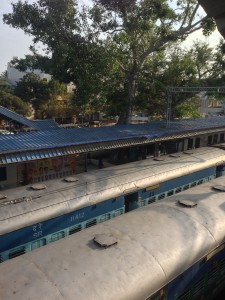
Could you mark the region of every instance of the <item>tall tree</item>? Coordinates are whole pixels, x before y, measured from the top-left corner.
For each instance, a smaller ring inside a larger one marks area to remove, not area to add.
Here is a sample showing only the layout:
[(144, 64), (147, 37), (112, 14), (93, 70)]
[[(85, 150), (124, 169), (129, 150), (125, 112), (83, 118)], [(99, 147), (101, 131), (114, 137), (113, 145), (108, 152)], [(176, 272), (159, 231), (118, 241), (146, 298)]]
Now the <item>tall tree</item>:
[(23, 76), (23, 77), (17, 84), (14, 90), (15, 95), (19, 97), (24, 100), (24, 101), (33, 105), (35, 109), (41, 104), (47, 101), (49, 97), (48, 86), (48, 84), (46, 80), (42, 80), (38, 74), (32, 73), (28, 73)]
[[(32, 55), (28, 55), (22, 60), (14, 59), (12, 64), (21, 70), (25, 70), (29, 67), (35, 69), (39, 68), (50, 74), (55, 78), (62, 82), (68, 83), (72, 81), (76, 86), (76, 102), (84, 104), (90, 100), (101, 99), (101, 88), (104, 84), (103, 79), (107, 74), (111, 57), (108, 53), (108, 48), (105, 41), (101, 39), (96, 39), (96, 35), (92, 33), (88, 30), (88, 24), (86, 23), (85, 14), (81, 17), (76, 0), (56, 0), (52, 1), (46, 0), (39, 0), (34, 3), (30, 4), (26, 1), (19, 1), (12, 5), (13, 13), (4, 15), (4, 22), (15, 28), (21, 28), (25, 33), (33, 36), (34, 45), (30, 48), (33, 53)], [(40, 55), (35, 46), (41, 41), (46, 55)]]
[(23, 101), (22, 100), (22, 99), (14, 95), (13, 94), (0, 89), (0, 105), (10, 110), (12, 110), (24, 116), (28, 116), (27, 117), (31, 115), (31, 109), (28, 104)]
[[(185, 39), (190, 33), (202, 27), (206, 33), (215, 27), (212, 20), (199, 16), (198, 11), (199, 6), (196, 0), (171, 1), (167, 0), (94, 0), (92, 7), (85, 7), (80, 12), (78, 8), (77, 1), (69, 0), (39, 0), (32, 4), (20, 1), (13, 5), (13, 13), (4, 15), (4, 22), (16, 28), (21, 28), (26, 33), (34, 36), (34, 43), (42, 42), (46, 47), (46, 52), (49, 56), (40, 57), (33, 47), (33, 60), (58, 79), (69, 82), (73, 81), (77, 87), (77, 95), (80, 102), (95, 104), (100, 101), (101, 107), (109, 93), (110, 89), (109, 85), (111, 76), (116, 85), (113, 91), (115, 96), (119, 93), (122, 97), (126, 96), (125, 100), (121, 99), (118, 104), (126, 122), (129, 122), (134, 104), (137, 80), (141, 76), (146, 60), (156, 52), (163, 50), (176, 41)], [(120, 89), (118, 89), (118, 82), (117, 78), (121, 78)]]
[(206, 17), (200, 17), (198, 11), (199, 5), (197, 1), (193, 0), (175, 1), (171, 2), (167, 0), (155, 0), (151, 1), (147, 0), (95, 0), (93, 8), (90, 11), (90, 17), (93, 21), (93, 29), (97, 28), (106, 34), (108, 38), (112, 41), (116, 50), (116, 58), (124, 75), (127, 92), (127, 99), (125, 119), (129, 122), (134, 102), (136, 90), (136, 84), (139, 75), (142, 71), (147, 58), (151, 56), (156, 52), (166, 48), (176, 41), (185, 39), (191, 33), (203, 27), (206, 33), (215, 27), (214, 23)]

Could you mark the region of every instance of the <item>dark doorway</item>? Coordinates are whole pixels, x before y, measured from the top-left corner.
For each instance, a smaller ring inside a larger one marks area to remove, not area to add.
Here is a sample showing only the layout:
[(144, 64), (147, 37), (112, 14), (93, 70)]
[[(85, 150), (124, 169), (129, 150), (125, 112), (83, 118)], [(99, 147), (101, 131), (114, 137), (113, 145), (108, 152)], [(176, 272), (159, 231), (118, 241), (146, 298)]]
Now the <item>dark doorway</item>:
[(208, 136), (208, 145), (211, 145), (212, 143), (212, 136)]
[(200, 138), (196, 138), (195, 141), (195, 148), (200, 148)]
[(138, 194), (138, 192), (136, 192), (125, 196), (124, 199), (125, 197), (125, 213), (126, 213), (136, 208), (137, 208)]
[(193, 139), (188, 139), (188, 149), (193, 149)]

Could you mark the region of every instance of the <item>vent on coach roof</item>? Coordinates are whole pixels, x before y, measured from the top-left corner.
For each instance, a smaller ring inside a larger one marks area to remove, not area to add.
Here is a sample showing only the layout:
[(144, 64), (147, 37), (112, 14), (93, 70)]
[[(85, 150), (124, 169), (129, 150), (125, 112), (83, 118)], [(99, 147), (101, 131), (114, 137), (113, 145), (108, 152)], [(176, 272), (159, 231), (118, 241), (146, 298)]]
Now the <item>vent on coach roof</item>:
[(186, 154), (190, 155), (194, 153), (192, 150), (188, 150), (183, 152), (185, 154)]
[(178, 200), (178, 204), (184, 207), (191, 208), (198, 206), (196, 205), (198, 204), (194, 201), (190, 200)]
[(64, 181), (69, 182), (75, 182), (79, 180), (75, 177), (71, 177), (73, 176), (64, 178)]
[(103, 248), (107, 248), (112, 246), (118, 243), (117, 239), (111, 234), (98, 234), (100, 235), (96, 235), (93, 239), (94, 243), (95, 243), (99, 246)]
[(166, 158), (159, 157), (155, 157), (154, 160), (157, 161), (164, 161), (165, 159)]
[(214, 188), (213, 189), (220, 191), (225, 192), (225, 186), (220, 185), (216, 185), (212, 187)]
[(34, 184), (36, 185), (32, 185), (31, 188), (33, 190), (40, 190), (47, 189), (46, 185), (42, 184)]
[(181, 157), (181, 154), (171, 154), (168, 156), (175, 158), (177, 158)]
[(7, 197), (7, 196), (3, 194), (0, 194), (0, 200), (8, 198)]

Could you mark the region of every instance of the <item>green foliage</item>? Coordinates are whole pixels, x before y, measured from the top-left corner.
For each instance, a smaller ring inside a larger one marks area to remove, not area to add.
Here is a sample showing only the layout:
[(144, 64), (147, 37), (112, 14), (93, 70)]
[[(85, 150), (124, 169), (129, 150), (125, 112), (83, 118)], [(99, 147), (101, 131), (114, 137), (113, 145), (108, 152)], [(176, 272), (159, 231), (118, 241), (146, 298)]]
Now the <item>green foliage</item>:
[(202, 29), (203, 33), (205, 36), (209, 36), (216, 28), (216, 23), (214, 19), (215, 18), (206, 18), (208, 19), (204, 19), (202, 22)]
[(176, 115), (177, 117), (182, 119), (183, 118), (199, 118), (200, 116), (200, 114), (198, 110), (199, 106), (199, 99), (197, 98), (192, 98), (180, 104), (176, 107)]
[[(38, 67), (53, 75), (58, 80), (64, 82), (73, 82), (76, 86), (76, 91), (73, 103), (77, 107), (88, 110), (105, 110), (119, 113), (126, 116), (128, 122), (133, 109), (138, 108), (144, 105), (147, 110), (154, 106), (154, 100), (157, 105), (157, 111), (162, 111), (163, 95), (165, 95), (164, 87), (169, 84), (176, 85), (195, 83), (197, 71), (191, 62), (189, 53), (181, 60), (175, 55), (170, 57), (171, 64), (164, 60), (165, 73), (154, 65), (153, 59), (160, 53), (172, 47), (173, 43), (183, 40), (192, 32), (202, 27), (206, 34), (214, 28), (213, 22), (205, 17), (199, 17), (197, 0), (186, 0), (174, 2), (167, 0), (94, 0), (93, 5), (85, 6), (79, 11), (77, 1), (69, 0), (38, 0), (32, 4), (20, 1), (16, 4), (12, 4), (13, 12), (4, 16), (4, 22), (9, 25), (24, 30), (24, 32), (33, 36), (34, 45), (41, 41), (44, 46), (46, 55), (42, 57), (37, 52), (35, 46), (31, 47), (34, 56), (28, 56), (23, 60), (14, 60), (14, 65), (20, 68), (27, 66), (34, 68)], [(146, 78), (147, 73), (154, 74), (155, 78)], [(31, 99), (30, 91), (25, 97)], [(146, 97), (151, 105), (146, 104)], [(158, 58), (159, 66), (163, 65)], [(45, 99), (43, 94), (39, 99)]]
[(49, 97), (48, 88), (48, 84), (46, 80), (41, 80), (39, 75), (38, 75), (34, 73), (27, 73), (17, 84), (17, 85), (14, 90), (15, 95), (19, 97), (24, 100), (24, 101), (33, 105), (35, 109), (41, 104), (47, 101)]
[(26, 116), (30, 116), (31, 112), (31, 110), (28, 104), (24, 103), (19, 97), (15, 96), (12, 94), (5, 91), (0, 90), (0, 105), (6, 108), (14, 111), (18, 113), (19, 114)]
[(65, 84), (61, 83), (57, 80), (52, 79), (48, 83), (46, 80), (42, 80), (39, 75), (32, 73), (27, 73), (17, 84), (14, 91), (16, 95), (22, 98), (26, 102), (32, 105), (35, 110), (35, 118), (49, 118), (56, 117), (59, 115), (68, 115), (68, 101), (67, 101), (69, 97), (67, 93), (67, 88)]

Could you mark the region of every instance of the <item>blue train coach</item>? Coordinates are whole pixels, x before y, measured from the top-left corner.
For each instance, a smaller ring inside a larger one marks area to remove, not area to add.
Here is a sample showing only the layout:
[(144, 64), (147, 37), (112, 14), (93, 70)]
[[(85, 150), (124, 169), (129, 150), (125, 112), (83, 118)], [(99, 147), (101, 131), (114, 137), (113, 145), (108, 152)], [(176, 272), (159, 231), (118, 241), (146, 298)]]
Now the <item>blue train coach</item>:
[(74, 177), (49, 181), (45, 183), (11, 189), (0, 192), (0, 262), (5, 261), (55, 241), (59, 239), (132, 210), (152, 203), (220, 176), (224, 175), (225, 150), (210, 147), (193, 150), (152, 159), (148, 159), (118, 166), (111, 167), (88, 173), (78, 174)]

